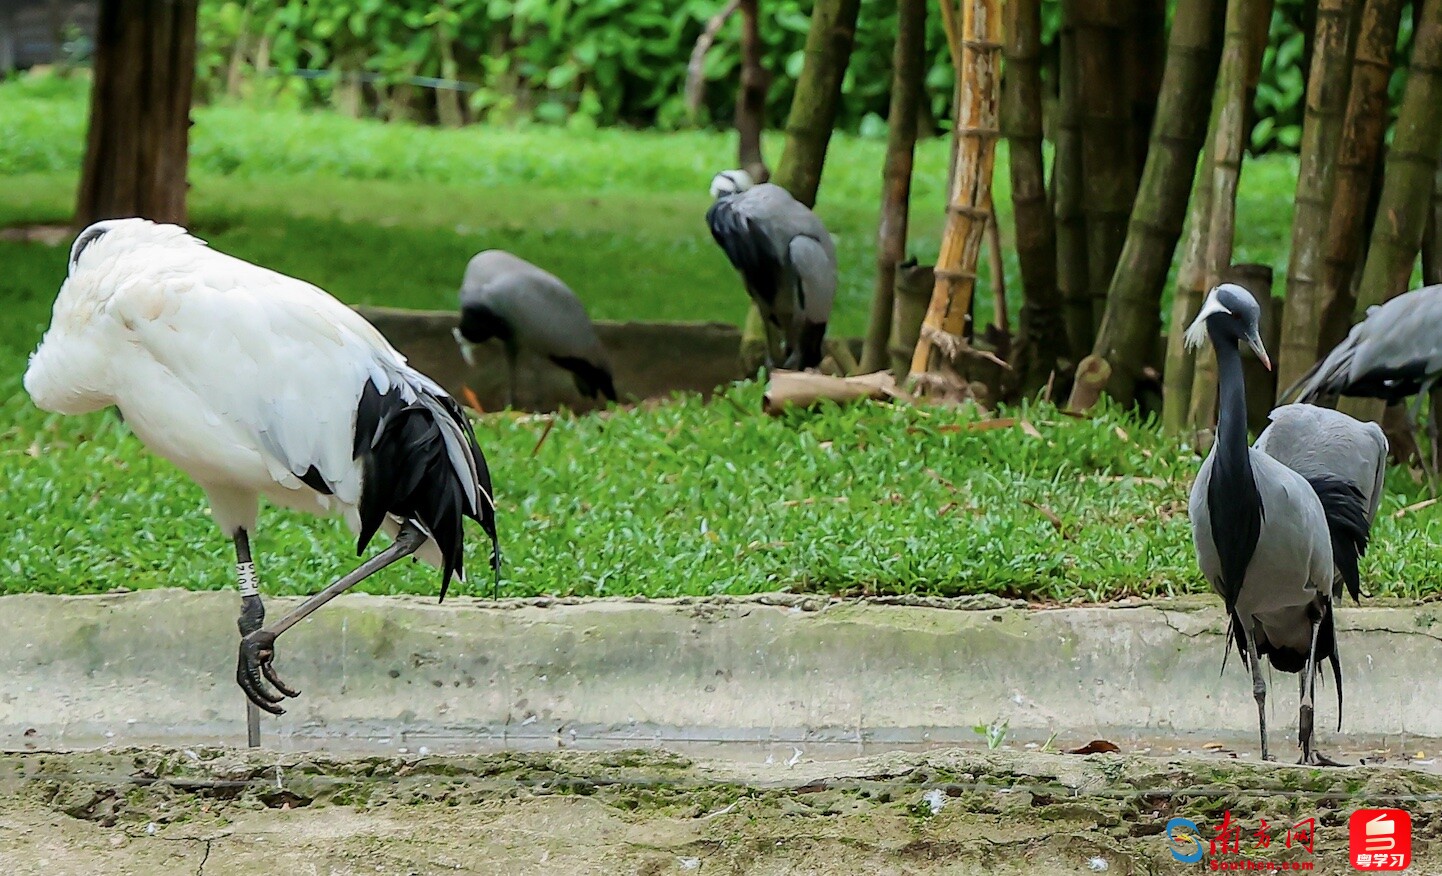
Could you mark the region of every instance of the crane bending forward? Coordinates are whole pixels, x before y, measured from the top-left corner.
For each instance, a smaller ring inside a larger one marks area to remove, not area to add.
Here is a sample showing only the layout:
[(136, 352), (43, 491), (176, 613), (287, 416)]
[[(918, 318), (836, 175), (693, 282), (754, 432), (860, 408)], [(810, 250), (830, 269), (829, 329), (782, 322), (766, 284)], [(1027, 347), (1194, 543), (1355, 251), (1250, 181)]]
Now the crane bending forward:
[[(298, 695), (273, 668), (276, 638), (336, 595), (411, 553), (442, 569), (442, 599), (453, 575), (463, 577), (463, 516), (477, 520), (492, 541), (491, 566), (498, 571), (499, 553), (489, 471), (468, 420), (452, 397), (415, 369), (362, 316), (310, 284), (215, 251), (180, 227), (135, 218), (100, 221), (81, 232), (72, 246), (68, 273), (54, 305), (51, 325), (27, 368), (23, 385), (39, 408), (77, 415), (114, 405), (141, 442), (193, 478), (210, 500), (214, 520), (234, 542), (242, 603), (237, 681), (253, 704), (279, 716), (283, 699)], [(261, 495), (276, 504), (315, 514), (341, 513), (358, 537), (358, 555), (381, 528), (394, 543), (268, 627), (249, 545)]]

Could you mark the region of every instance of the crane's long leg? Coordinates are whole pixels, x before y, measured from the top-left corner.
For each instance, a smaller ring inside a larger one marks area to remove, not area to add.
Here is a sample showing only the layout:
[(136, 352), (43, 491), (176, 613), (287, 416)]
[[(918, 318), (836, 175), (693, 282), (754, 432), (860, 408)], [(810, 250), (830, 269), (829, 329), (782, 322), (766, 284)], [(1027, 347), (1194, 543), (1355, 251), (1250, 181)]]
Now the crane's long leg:
[(517, 372), (518, 362), (518, 350), (511, 344), (506, 345), (506, 355), (508, 370), (508, 382), (506, 408), (515, 410), (517, 402), (518, 376)]
[(1301, 682), (1302, 688), (1301, 706), (1299, 717), (1299, 740), (1303, 754), (1299, 763), (1311, 765), (1336, 766), (1344, 765), (1327, 757), (1316, 751), (1314, 727), (1314, 698), (1315, 684), (1318, 672), (1317, 653), (1321, 624), (1330, 608), (1324, 608), (1322, 614), (1312, 622), (1311, 637), (1307, 662)]
[(1261, 757), (1263, 761), (1272, 760), (1268, 750), (1265, 711), (1266, 684), (1262, 674), (1262, 670), (1255, 643), (1255, 630), (1249, 629), (1245, 631), (1248, 660), (1253, 676), (1253, 692), (1258, 706), (1259, 728), (1261, 743)]
[[(262, 627), (264, 619), (264, 608), (259, 593), (247, 532), (242, 528), (237, 530), (233, 538), (236, 554), (238, 589), (241, 595), (241, 612), (237, 624), (242, 637)], [(258, 707), (247, 698), (246, 705), (247, 731), (247, 745), (256, 749), (260, 744), (260, 717)]]
[[(346, 590), (391, 564), (413, 553), (426, 541), (426, 534), (409, 520), (401, 529), (393, 543), (383, 551), (308, 599), (274, 625), (255, 629), (245, 634), (241, 641), (236, 680), (253, 703), (260, 708), (277, 715), (285, 713), (277, 704), (285, 698), (298, 696), (300, 691), (289, 688), (278, 676), (273, 666), (276, 639), (294, 625)], [(269, 682), (279, 693), (266, 688), (265, 681)]]

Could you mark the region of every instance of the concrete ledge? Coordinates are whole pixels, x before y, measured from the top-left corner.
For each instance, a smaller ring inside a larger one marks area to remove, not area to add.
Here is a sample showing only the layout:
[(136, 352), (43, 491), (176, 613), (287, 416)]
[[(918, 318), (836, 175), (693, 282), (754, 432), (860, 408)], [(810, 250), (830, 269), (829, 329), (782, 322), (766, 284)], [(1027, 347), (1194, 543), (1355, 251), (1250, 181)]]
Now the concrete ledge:
[[(1001, 601), (891, 605), (809, 597), (648, 601), (523, 601), (493, 604), (458, 598), (443, 605), (417, 599), (344, 596), (281, 639), (277, 667), (303, 694), (284, 718), (266, 722), (270, 737), (325, 738), (412, 733), (495, 741), (573, 736), (667, 740), (943, 742), (976, 739), (971, 727), (1003, 717), (1022, 736), (1184, 735), (1245, 740), (1254, 734), (1255, 708), (1239, 662), (1218, 678), (1223, 645), (1220, 609), (1208, 601), (1042, 610), (999, 606)], [(242, 733), (241, 696), (234, 684), (236, 595), (166, 590), (92, 597), (19, 595), (0, 598), (0, 745), (10, 748), (83, 739), (233, 738)], [(1347, 734), (1442, 736), (1442, 626), (1431, 606), (1350, 608), (1341, 612)], [(1274, 734), (1279, 742), (1295, 725), (1296, 687), (1290, 676), (1274, 675)], [(1319, 723), (1330, 736), (1336, 708), (1330, 690), (1319, 694)], [(272, 617), (295, 600), (272, 599)]]

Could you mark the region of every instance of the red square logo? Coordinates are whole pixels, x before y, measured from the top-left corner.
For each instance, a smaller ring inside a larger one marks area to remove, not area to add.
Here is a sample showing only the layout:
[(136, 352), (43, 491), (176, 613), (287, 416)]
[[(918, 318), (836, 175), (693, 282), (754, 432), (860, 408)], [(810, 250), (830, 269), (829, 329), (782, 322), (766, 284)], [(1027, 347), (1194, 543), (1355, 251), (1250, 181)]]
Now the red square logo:
[(1411, 817), (1406, 811), (1399, 809), (1362, 809), (1353, 813), (1349, 820), (1349, 848), (1351, 865), (1355, 870), (1370, 871), (1403, 871), (1411, 864)]

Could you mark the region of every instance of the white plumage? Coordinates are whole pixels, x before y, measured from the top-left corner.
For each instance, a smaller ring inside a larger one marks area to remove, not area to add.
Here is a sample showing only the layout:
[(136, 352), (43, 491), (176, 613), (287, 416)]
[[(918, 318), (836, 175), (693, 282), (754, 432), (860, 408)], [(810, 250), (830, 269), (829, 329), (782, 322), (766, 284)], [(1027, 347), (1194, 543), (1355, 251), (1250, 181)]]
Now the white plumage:
[(439, 386), (417, 371), (362, 316), (313, 285), (215, 251), (180, 227), (133, 219), (99, 222), (80, 233), (72, 249), (69, 275), (59, 291), (50, 326), (29, 365), (23, 384), (35, 403), (45, 410), (74, 415), (115, 405), (141, 442), (195, 479), (210, 499), (215, 521), (228, 536), (242, 538), (255, 527), (258, 497), (312, 514), (340, 513), (365, 544), (378, 524), (394, 537), (409, 520), (426, 536), (412, 548), (419, 558), (461, 574), (460, 517), (478, 519), (494, 541), (494, 516), (488, 472), (465, 415)]

